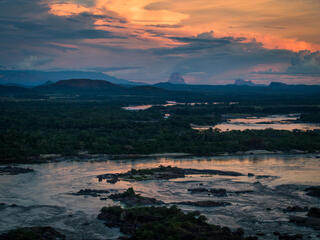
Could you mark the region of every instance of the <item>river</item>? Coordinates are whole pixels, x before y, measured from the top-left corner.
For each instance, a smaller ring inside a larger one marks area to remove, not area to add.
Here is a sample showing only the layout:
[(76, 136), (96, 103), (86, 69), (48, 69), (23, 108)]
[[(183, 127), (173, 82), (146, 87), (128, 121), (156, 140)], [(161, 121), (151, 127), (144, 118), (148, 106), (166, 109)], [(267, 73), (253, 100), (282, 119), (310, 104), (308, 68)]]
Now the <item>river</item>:
[[(320, 205), (320, 199), (307, 196), (303, 190), (306, 186), (315, 185), (320, 185), (320, 159), (313, 155), (249, 155), (247, 156), (237, 156), (201, 158), (183, 158), (177, 159), (161, 157), (152, 159), (84, 161), (79, 162), (73, 161), (27, 165), (22, 164), (17, 166), (34, 168), (35, 172), (17, 175), (0, 175), (0, 202), (18, 205), (0, 209), (0, 233), (16, 227), (29, 226), (44, 226), (49, 225), (58, 229), (70, 239), (116, 239), (119, 235), (119, 230), (106, 228), (96, 217), (103, 206), (109, 206), (117, 204), (111, 200), (102, 201), (99, 197), (83, 196), (76, 196), (71, 194), (85, 188), (110, 190), (112, 192), (121, 192), (132, 186), (140, 195), (156, 198), (167, 203), (172, 202), (206, 200), (228, 201), (232, 204), (226, 207), (206, 208), (187, 206), (178, 206), (186, 211), (198, 210), (207, 217), (210, 223), (236, 228), (241, 227), (249, 234), (259, 233), (266, 234), (259, 239), (278, 239), (271, 233), (276, 230), (280, 232), (293, 234), (300, 233), (313, 239), (317, 239), (317, 232), (311, 228), (297, 226), (288, 222), (288, 213), (282, 212), (286, 207), (295, 205), (311, 207)], [(193, 175), (181, 179), (133, 182), (120, 181), (115, 184), (106, 183), (105, 181), (99, 182), (96, 176), (100, 174), (125, 172), (131, 169), (152, 168), (160, 165), (184, 168), (211, 169), (236, 171), (245, 174), (240, 177)], [(228, 195), (224, 197), (216, 197), (205, 194), (192, 194), (186, 189), (200, 186), (210, 188), (224, 188), (228, 191)], [(252, 190), (252, 192), (237, 194), (233, 192)], [(268, 175), (269, 177), (258, 178), (259, 175)], [(247, 173), (253, 173), (255, 177), (249, 177)]]

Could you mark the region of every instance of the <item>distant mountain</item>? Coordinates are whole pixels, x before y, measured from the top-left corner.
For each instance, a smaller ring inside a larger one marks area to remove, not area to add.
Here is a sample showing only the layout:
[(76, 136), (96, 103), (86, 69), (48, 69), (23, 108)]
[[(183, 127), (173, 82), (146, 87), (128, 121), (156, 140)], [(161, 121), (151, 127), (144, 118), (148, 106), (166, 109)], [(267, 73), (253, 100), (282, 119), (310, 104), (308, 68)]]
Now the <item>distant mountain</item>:
[(185, 84), (185, 83), (184, 79), (180, 73), (176, 72), (175, 72), (171, 74), (169, 78), (168, 82), (172, 84)]
[(285, 96), (286, 95), (312, 95), (316, 94), (320, 92), (320, 85), (291, 85), (279, 82), (274, 82), (269, 85), (252, 85), (242, 84), (238, 85), (234, 84), (224, 85), (203, 85), (181, 84), (173, 84), (166, 82), (168, 83), (158, 83), (152, 86), (161, 88), (172, 91), (176, 91), (193, 92), (204, 93), (213, 96), (226, 96), (232, 94), (235, 96), (266, 95), (271, 96), (276, 94)]
[(41, 95), (75, 95), (87, 97), (113, 97), (117, 96), (120, 97), (122, 96), (127, 97), (131, 96), (150, 97), (156, 97), (165, 98), (180, 95), (186, 94), (182, 91), (176, 92), (148, 85), (140, 86), (132, 86), (116, 84), (103, 80), (77, 79), (71, 79), (69, 80), (61, 80), (51, 84), (47, 84), (39, 86), (33, 88), (34, 91)]
[(0, 70), (0, 84), (18, 84), (32, 86), (40, 85), (45, 83), (49, 81), (54, 82), (65, 79), (84, 79), (105, 80), (113, 83), (127, 85), (145, 85), (147, 84), (136, 82), (132, 82), (124, 79), (120, 79), (100, 72), (73, 71), (47, 71), (25, 70)]
[(268, 86), (258, 86), (236, 85), (232, 84), (226, 85), (197, 85), (185, 84), (159, 83), (154, 85), (132, 86), (116, 84), (103, 80), (77, 79), (72, 79), (68, 80), (62, 80), (52, 83), (48, 82), (40, 86), (31, 88), (27, 88), (16, 86), (8, 86), (0, 85), (0, 96), (4, 97), (41, 98), (51, 97), (52, 95), (67, 96), (90, 98), (109, 98), (120, 99), (124, 101), (131, 99), (146, 99), (156, 101), (162, 101), (171, 100), (183, 102), (194, 102), (198, 101), (215, 102), (259, 102), (281, 103), (285, 102), (290, 103), (313, 103), (318, 104), (320, 101), (320, 86), (316, 85), (291, 85), (279, 83), (272, 83)]
[[(157, 83), (152, 86), (168, 90), (179, 91), (189, 91), (202, 92), (209, 91), (213, 89), (220, 88), (218, 87), (222, 85), (200, 85), (188, 84), (173, 84), (169, 82), (160, 82), (162, 83)], [(228, 85), (223, 85), (226, 86)]]
[[(284, 87), (290, 86), (290, 85), (280, 82), (271, 82), (269, 85), (269, 87), (275, 88)], [(291, 85), (294, 86), (296, 85)]]
[(61, 80), (54, 83), (42, 85), (34, 88), (36, 91), (44, 93), (75, 93), (90, 94), (96, 92), (108, 92), (112, 91), (113, 93), (117, 92), (118, 93), (126, 89), (125, 87), (103, 80), (80, 79), (71, 79), (69, 80)]
[(83, 79), (72, 79), (68, 80), (61, 80), (55, 83), (45, 85), (48, 87), (69, 87), (73, 88), (92, 89), (109, 89), (116, 86), (116, 85), (107, 81), (103, 80), (99, 80)]

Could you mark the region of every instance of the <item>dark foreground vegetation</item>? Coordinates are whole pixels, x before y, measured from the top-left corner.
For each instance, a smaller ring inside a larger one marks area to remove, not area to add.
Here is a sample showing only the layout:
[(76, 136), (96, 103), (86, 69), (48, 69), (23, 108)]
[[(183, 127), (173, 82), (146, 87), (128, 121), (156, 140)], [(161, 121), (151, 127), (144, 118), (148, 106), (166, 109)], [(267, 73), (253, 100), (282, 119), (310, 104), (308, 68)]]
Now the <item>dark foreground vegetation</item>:
[(50, 227), (27, 227), (25, 228), (19, 228), (0, 235), (0, 240), (66, 240), (65, 236), (58, 232), (54, 229)]
[(320, 123), (320, 112), (315, 112), (317, 113), (306, 113), (301, 115), (300, 120), (305, 122)]
[(104, 220), (107, 227), (120, 227), (120, 231), (125, 234), (129, 234), (131, 236), (126, 239), (139, 240), (169, 240), (183, 240), (187, 239), (194, 240), (204, 240), (208, 239), (223, 240), (246, 240), (258, 239), (254, 237), (244, 237), (244, 233), (242, 229), (232, 232), (229, 228), (208, 224), (205, 217), (194, 212), (190, 213), (185, 213), (176, 207), (149, 207), (125, 209), (117, 206), (112, 207), (103, 207), (97, 219)]
[[(128, 102), (100, 100), (75, 101), (71, 100), (36, 100), (1, 100), (0, 102), (0, 162), (20, 162), (31, 161), (29, 157), (38, 157), (43, 154), (77, 155), (80, 151), (87, 151), (93, 154), (99, 153), (110, 154), (141, 154), (182, 152), (197, 155), (209, 155), (259, 149), (286, 151), (294, 149), (311, 152), (320, 150), (320, 131), (309, 131), (305, 132), (297, 131), (255, 130), (222, 132), (209, 130), (200, 132), (192, 129), (189, 124), (213, 125), (224, 120), (224, 114), (264, 114), (295, 113), (299, 112), (317, 116), (319, 109), (317, 105), (251, 105), (239, 104), (235, 105), (223, 104), (202, 104), (194, 106), (186, 105), (180, 105), (168, 107), (157, 106), (144, 111), (126, 111), (120, 107), (127, 106)], [(168, 119), (163, 118), (165, 114), (171, 114)]]

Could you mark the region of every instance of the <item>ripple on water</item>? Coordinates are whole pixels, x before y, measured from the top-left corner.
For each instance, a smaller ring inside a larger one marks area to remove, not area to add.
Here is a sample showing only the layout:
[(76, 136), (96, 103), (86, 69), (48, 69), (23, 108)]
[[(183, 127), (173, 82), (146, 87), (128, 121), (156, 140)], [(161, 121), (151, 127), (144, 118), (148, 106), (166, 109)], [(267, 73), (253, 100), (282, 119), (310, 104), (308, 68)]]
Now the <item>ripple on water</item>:
[[(178, 206), (187, 211), (199, 210), (207, 216), (210, 222), (221, 225), (235, 228), (242, 227), (249, 233), (262, 232), (268, 233), (269, 229), (290, 233), (315, 234), (314, 230), (307, 228), (302, 228), (288, 222), (288, 213), (282, 212), (286, 207), (295, 205), (302, 206), (319, 206), (320, 200), (306, 195), (302, 190), (308, 185), (320, 185), (320, 160), (311, 156), (299, 155), (262, 155), (260, 156), (225, 157), (175, 159), (167, 158), (157, 158), (148, 160), (89, 162), (65, 162), (34, 165), (22, 165), (36, 170), (36, 172), (13, 176), (0, 176), (0, 202), (20, 205), (16, 207), (10, 207), (0, 210), (0, 232), (19, 226), (50, 225), (59, 229), (71, 239), (82, 237), (100, 239), (107, 238), (116, 238), (119, 234), (119, 230), (108, 230), (96, 217), (101, 207), (114, 204), (112, 200), (101, 201), (99, 197), (85, 196), (76, 196), (69, 193), (76, 193), (81, 189), (105, 189), (114, 192), (120, 192), (132, 186), (141, 195), (158, 199), (168, 203), (172, 202), (209, 200), (231, 202), (230, 206), (213, 208), (208, 208), (188, 206)], [(211, 169), (240, 172), (246, 175), (238, 177), (198, 175), (193, 175), (174, 180), (130, 182), (122, 181), (112, 184), (106, 183), (105, 181), (99, 182), (96, 176), (101, 174), (125, 172), (133, 168), (137, 169), (158, 167), (160, 165), (169, 165), (184, 168)], [(191, 194), (188, 188), (195, 188), (200, 186), (206, 188), (223, 188), (227, 190), (227, 195), (223, 197), (218, 197), (207, 193)], [(255, 178), (259, 175), (268, 175), (269, 177)], [(254, 173), (254, 177), (248, 177), (247, 173)], [(266, 239), (274, 238), (267, 235)]]

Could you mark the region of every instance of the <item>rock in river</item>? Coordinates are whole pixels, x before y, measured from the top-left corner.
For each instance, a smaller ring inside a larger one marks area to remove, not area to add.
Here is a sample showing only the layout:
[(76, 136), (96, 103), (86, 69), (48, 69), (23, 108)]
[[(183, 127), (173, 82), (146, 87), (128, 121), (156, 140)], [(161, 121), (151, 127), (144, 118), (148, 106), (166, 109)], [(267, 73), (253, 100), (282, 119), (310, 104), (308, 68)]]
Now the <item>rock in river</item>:
[(320, 218), (320, 208), (318, 208), (312, 207), (314, 208), (310, 208), (310, 210), (308, 212), (307, 216), (309, 217)]
[(110, 195), (109, 198), (116, 201), (119, 201), (124, 204), (128, 206), (136, 206), (153, 205), (157, 205), (164, 204), (164, 202), (157, 200), (153, 198), (144, 197), (139, 195), (138, 193), (137, 195), (133, 189), (134, 188), (130, 188), (125, 191), (126, 192), (115, 194)]
[(307, 195), (320, 198), (320, 186), (314, 186), (307, 188), (303, 191), (306, 191), (307, 193)]
[(8, 166), (6, 167), (0, 167), (0, 175), (16, 175), (21, 174), (34, 172), (34, 170), (29, 168), (25, 168), (15, 167)]
[(288, 206), (287, 208), (282, 211), (285, 212), (304, 212), (308, 211), (308, 207), (292, 206)]
[(206, 169), (189, 169), (167, 166), (160, 166), (156, 168), (144, 169), (138, 169), (140, 170), (133, 169), (125, 173), (109, 174), (103, 174), (96, 177), (101, 181), (105, 179), (110, 183), (115, 183), (120, 180), (131, 181), (159, 180), (166, 180), (179, 178), (183, 178), (187, 175), (211, 175), (234, 176), (243, 176), (243, 174), (237, 172), (229, 171), (214, 170)]
[(79, 192), (75, 193), (72, 194), (75, 195), (82, 195), (87, 196), (98, 197), (102, 195), (100, 194), (106, 194), (110, 192), (107, 190), (103, 190), (87, 189), (81, 189)]

